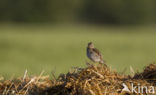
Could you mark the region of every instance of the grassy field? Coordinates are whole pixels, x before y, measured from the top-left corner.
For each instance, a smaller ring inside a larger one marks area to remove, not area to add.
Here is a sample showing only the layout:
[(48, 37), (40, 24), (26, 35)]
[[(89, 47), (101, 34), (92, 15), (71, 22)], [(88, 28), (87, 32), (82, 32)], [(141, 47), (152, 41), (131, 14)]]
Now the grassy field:
[(150, 27), (146, 28), (142, 27), (137, 28), (135, 27), (131, 28), (125, 27), (124, 28), (120, 27), (102, 27), (80, 26), (57, 26), (51, 25), (43, 26), (39, 25), (27, 26), (29, 25), (21, 26), (23, 25), (18, 26), (14, 25), (15, 26), (0, 25), (0, 76), (3, 76), (9, 78), (14, 75), (15, 77), (23, 75), (27, 68), (29, 75), (34, 75), (39, 74), (43, 69), (47, 73), (55, 72), (56, 75), (67, 72), (72, 67), (85, 67), (85, 63), (86, 61), (90, 62), (86, 56), (86, 46), (89, 41), (92, 41), (98, 49), (102, 52), (103, 56), (107, 63), (111, 67), (121, 73), (126, 68), (125, 74), (129, 72), (129, 67), (132, 66), (135, 71), (140, 70), (146, 65), (155, 61), (156, 61), (156, 34), (155, 32), (156, 28), (152, 28)]

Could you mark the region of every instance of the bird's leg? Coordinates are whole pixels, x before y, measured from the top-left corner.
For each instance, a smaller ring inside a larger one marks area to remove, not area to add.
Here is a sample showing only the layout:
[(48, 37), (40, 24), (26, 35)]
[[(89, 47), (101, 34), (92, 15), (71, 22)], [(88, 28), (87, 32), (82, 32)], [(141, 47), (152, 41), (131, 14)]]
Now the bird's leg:
[(94, 64), (96, 67), (99, 63), (98, 62), (94, 62)]

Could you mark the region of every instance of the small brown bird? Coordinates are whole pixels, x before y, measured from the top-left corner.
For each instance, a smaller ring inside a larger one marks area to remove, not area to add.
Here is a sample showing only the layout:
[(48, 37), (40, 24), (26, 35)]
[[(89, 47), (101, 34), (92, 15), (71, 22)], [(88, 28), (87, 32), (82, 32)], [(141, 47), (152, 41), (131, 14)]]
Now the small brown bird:
[(94, 44), (91, 42), (89, 42), (87, 48), (87, 54), (88, 58), (94, 62), (100, 63), (104, 63), (102, 56), (98, 49), (94, 48)]

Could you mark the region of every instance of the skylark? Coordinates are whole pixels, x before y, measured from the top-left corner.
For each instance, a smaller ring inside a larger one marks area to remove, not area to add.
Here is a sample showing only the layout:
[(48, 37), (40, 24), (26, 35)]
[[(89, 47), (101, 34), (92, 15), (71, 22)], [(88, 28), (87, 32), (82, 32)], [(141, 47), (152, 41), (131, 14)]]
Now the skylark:
[(94, 44), (91, 42), (89, 42), (87, 48), (87, 54), (88, 58), (94, 62), (100, 63), (104, 63), (104, 61), (101, 54), (98, 49), (94, 48)]

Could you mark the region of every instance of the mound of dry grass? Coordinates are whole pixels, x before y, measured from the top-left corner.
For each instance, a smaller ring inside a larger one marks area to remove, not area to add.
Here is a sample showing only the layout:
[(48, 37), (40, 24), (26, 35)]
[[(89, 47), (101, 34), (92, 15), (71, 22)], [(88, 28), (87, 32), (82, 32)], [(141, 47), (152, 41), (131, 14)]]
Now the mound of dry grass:
[[(136, 73), (133, 77), (120, 74), (112, 70), (108, 67), (105, 65), (100, 64), (96, 65), (87, 64), (89, 65), (85, 68), (76, 68), (70, 72), (66, 74), (61, 74), (57, 79), (51, 80), (50, 80), (48, 76), (42, 76), (42, 74), (38, 76), (33, 77), (29, 77), (25, 75), (23, 78), (16, 79), (14, 80), (10, 80), (4, 81), (0, 83), (0, 95), (140, 95), (142, 94), (136, 94), (128, 92), (123, 92), (122, 89), (123, 88), (122, 84), (125, 83), (131, 91), (130, 85), (131, 87), (131, 83), (134, 83), (134, 85), (138, 85), (138, 83), (141, 85), (151, 86), (151, 85), (155, 86), (156, 70), (156, 65), (154, 64), (150, 64), (149, 66), (145, 67), (144, 71), (141, 73)], [(143, 95), (147, 95), (145, 92)], [(147, 94), (148, 95), (150, 95), (151, 94)]]

